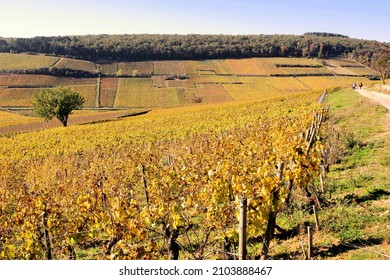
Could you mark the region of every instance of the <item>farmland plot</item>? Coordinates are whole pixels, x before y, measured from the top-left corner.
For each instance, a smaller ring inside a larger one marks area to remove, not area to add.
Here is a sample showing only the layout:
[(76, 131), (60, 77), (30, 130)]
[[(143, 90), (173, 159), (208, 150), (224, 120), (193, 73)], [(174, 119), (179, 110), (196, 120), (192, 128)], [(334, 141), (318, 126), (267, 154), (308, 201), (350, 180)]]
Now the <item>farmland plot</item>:
[(0, 53), (0, 71), (5, 70), (19, 70), (48, 68), (58, 61), (59, 59), (58, 57), (54, 57), (42, 55), (15, 54), (5, 53)]
[(190, 75), (208, 75), (217, 73), (217, 69), (214, 63), (210, 60), (203, 60), (199, 61), (184, 61), (182, 62), (184, 66), (185, 72), (185, 74)]
[(309, 75), (307, 76), (314, 75), (330, 75), (333, 73), (330, 71), (325, 67), (279, 67), (278, 69), (282, 71), (284, 74), (293, 75)]
[(92, 78), (78, 78), (62, 77), (58, 77), (46, 75), (40, 75), (18, 74), (14, 74), (10, 75), (0, 75), (0, 86), (17, 87), (32, 87), (30, 88), (39, 87), (53, 87), (61, 85), (63, 86), (92, 84), (96, 82), (96, 79)]
[(128, 62), (124, 63), (119, 63), (118, 66), (118, 74), (121, 75), (128, 75), (136, 77), (137, 76), (151, 76), (154, 71), (154, 67), (153, 62)]
[(97, 68), (95, 64), (89, 61), (74, 59), (65, 58), (61, 58), (54, 66), (54, 67), (59, 68), (71, 69), (84, 71), (86, 72), (95, 73), (97, 72)]
[(192, 100), (194, 102), (199, 102), (207, 104), (210, 103), (220, 103), (233, 101), (233, 99), (228, 93), (222, 85), (214, 84), (203, 84), (198, 88), (191, 90), (187, 91), (187, 92), (189, 96)]
[(234, 72), (227, 62), (225, 61), (227, 60), (213, 60), (214, 65), (215, 65), (217, 75), (218, 74), (229, 75), (233, 75), (234, 73)]
[(188, 74), (187, 72), (186, 74), (186, 69), (184, 66), (182, 61), (157, 61), (153, 62), (153, 72), (154, 75), (168, 75), (166, 76), (173, 75), (181, 75)]
[[(154, 92), (153, 87), (153, 83), (152, 79), (142, 78), (120, 78), (118, 85), (118, 89), (116, 97), (114, 104), (115, 107), (135, 107), (133, 106), (139, 107), (134, 103), (138, 104), (143, 103), (137, 99), (141, 98), (139, 97), (146, 96)], [(149, 101), (145, 101), (145, 103), (149, 104)], [(148, 107), (147, 105), (140, 107)]]
[(27, 107), (32, 106), (33, 92), (39, 90), (39, 88), (33, 88), (35, 89), (27, 88), (0, 88), (0, 106), (25, 106)]
[(116, 76), (118, 72), (119, 68), (119, 67), (118, 63), (110, 63), (108, 64), (100, 64), (97, 66), (100, 71), (103, 75), (114, 76)]
[(77, 92), (80, 93), (80, 94), (84, 99), (85, 100), (84, 107), (93, 107), (95, 106), (96, 92), (96, 84), (91, 84), (87, 85), (73, 85), (69, 87), (73, 89)]
[(0, 111), (0, 127), (10, 126), (13, 125), (26, 124), (34, 122), (41, 121), (41, 119), (36, 117), (23, 116), (23, 115), (16, 114), (9, 112)]
[(371, 81), (366, 78), (362, 77), (339, 77), (332, 76), (328, 77), (302, 77), (296, 78), (299, 80), (307, 86), (312, 90), (322, 90), (337, 87), (348, 87), (354, 82), (358, 83), (358, 82), (362, 81), (362, 83), (366, 85), (371, 83)]
[(116, 95), (118, 84), (119, 79), (115, 78), (101, 78), (100, 91), (100, 98), (99, 102), (101, 107), (113, 107)]

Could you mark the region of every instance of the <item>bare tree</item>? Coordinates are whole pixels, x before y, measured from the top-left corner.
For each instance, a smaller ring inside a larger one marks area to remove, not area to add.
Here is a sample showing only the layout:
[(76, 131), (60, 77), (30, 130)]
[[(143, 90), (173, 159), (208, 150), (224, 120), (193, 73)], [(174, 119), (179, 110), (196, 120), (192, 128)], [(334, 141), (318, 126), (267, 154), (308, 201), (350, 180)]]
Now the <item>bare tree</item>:
[(372, 60), (372, 68), (378, 71), (383, 84), (384, 85), (386, 84), (386, 80), (390, 73), (390, 50), (388, 50), (380, 53), (374, 56)]

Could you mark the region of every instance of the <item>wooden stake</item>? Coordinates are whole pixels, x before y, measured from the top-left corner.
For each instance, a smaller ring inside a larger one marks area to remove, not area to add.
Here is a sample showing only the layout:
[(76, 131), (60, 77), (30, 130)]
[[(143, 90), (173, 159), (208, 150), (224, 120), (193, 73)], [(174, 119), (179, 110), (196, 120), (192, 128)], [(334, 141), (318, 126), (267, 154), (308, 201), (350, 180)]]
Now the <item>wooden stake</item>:
[(300, 243), (302, 250), (304, 258), (302, 259), (306, 260), (307, 259), (306, 254), (303, 243), (301, 240)]
[(239, 230), (239, 260), (245, 260), (247, 252), (246, 251), (246, 228), (247, 220), (246, 222), (247, 203), (247, 199), (245, 198), (241, 198), (240, 203), (240, 211)]
[(319, 224), (317, 210), (315, 205), (313, 205), (313, 211), (315, 219), (316, 227), (317, 232), (319, 229)]
[(307, 227), (308, 235), (308, 247), (307, 258), (310, 260), (312, 256), (312, 246), (313, 238), (312, 231), (310, 226)]
[(324, 193), (324, 188), (323, 177), (321, 173), (319, 176), (320, 182), (321, 192)]
[(149, 206), (149, 196), (147, 188), (147, 184), (145, 174), (144, 165), (141, 165), (142, 180), (144, 192), (145, 193), (145, 197), (148, 208)]

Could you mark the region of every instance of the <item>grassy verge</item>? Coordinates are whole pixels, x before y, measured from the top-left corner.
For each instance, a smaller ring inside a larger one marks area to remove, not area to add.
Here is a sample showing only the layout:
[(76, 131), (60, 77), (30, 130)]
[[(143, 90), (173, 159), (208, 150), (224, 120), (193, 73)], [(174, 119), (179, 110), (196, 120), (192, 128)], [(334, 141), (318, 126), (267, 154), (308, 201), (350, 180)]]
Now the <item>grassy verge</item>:
[[(314, 258), (321, 259), (390, 259), (390, 139), (389, 135), (390, 127), (390, 119), (384, 108), (361, 96), (356, 92), (349, 90), (341, 90), (330, 95), (327, 101), (330, 106), (330, 115), (329, 126), (339, 134), (337, 147), (341, 155), (337, 163), (331, 166), (326, 180), (327, 204), (319, 212), (320, 229), (314, 233)], [(314, 218), (308, 207), (286, 213), (282, 213), (278, 218), (278, 225), (291, 231), (291, 235), (287, 240), (275, 239), (271, 247), (271, 254), (276, 259), (303, 259), (303, 250), (307, 245), (305, 226), (314, 224)]]

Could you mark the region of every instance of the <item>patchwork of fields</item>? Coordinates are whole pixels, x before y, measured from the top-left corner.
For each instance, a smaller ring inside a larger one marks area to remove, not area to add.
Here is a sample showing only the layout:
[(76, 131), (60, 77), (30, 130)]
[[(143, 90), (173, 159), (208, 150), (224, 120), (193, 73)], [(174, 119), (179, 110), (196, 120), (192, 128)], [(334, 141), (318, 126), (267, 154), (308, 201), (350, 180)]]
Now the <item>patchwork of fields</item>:
[[(260, 58), (190, 61), (156, 61), (122, 62), (106, 64), (96, 64), (89, 61), (40, 55), (20, 54), (9, 54), (1, 53), (0, 58), (0, 107), (30, 107), (34, 92), (38, 91), (43, 88), (49, 88), (59, 86), (68, 86), (79, 92), (85, 98), (85, 108), (125, 108), (142, 109), (176, 107), (191, 105), (213, 104), (237, 101), (249, 101), (262, 100), (292, 94), (350, 86), (353, 82), (367, 84), (372, 83), (366, 78), (376, 72), (352, 60), (344, 59), (329, 59), (325, 60), (297, 58)], [(87, 74), (91, 77), (71, 77), (75, 73)]]
[[(389, 223), (388, 210), (365, 202), (388, 193), (386, 188), (371, 189), (372, 182), (387, 182), (374, 173), (367, 181), (368, 196), (362, 192), (361, 180), (363, 173), (349, 181), (334, 177), (347, 194), (341, 199), (327, 194), (338, 190), (330, 182), (323, 183), (326, 173), (324, 166), (334, 164), (326, 158), (334, 142), (323, 142), (331, 132), (339, 140), (338, 130), (327, 131), (328, 125), (321, 124), (335, 109), (339, 110), (338, 122), (350, 126), (351, 134), (333, 145), (349, 145), (352, 152), (365, 154), (374, 146), (357, 138), (354, 124), (362, 124), (361, 133), (377, 129), (376, 134), (384, 132), (370, 125), (385, 114), (378, 107), (360, 100), (353, 90), (334, 91), (340, 87), (349, 87), (353, 82), (371, 84), (368, 76), (376, 73), (354, 61), (343, 59), (322, 60), (290, 58), (262, 58), (195, 61), (154, 61), (101, 64), (65, 58), (9, 54), (0, 54), (0, 259), (227, 259), (236, 254), (239, 223), (237, 218), (241, 197), (247, 197), (247, 258), (300, 259), (302, 242), (305, 234), (301, 229), (313, 221), (310, 211), (315, 203), (320, 209), (321, 228), (315, 228), (315, 258), (331, 258), (335, 247), (360, 241), (388, 246), (389, 240), (383, 227)], [(86, 100), (84, 110), (75, 111), (69, 120), (70, 127), (64, 129), (58, 120), (46, 121), (33, 117), (31, 111), (32, 96), (38, 89), (67, 86), (79, 92)], [(272, 224), (284, 229), (287, 240), (277, 239), (265, 241), (264, 237)], [(382, 177), (389, 165), (387, 154), (383, 152), (382, 165), (375, 164)], [(333, 107), (318, 103), (318, 99), (327, 88)], [(355, 103), (351, 108), (344, 106), (346, 97)], [(380, 140), (379, 146), (385, 151), (387, 142)], [(70, 77), (76, 73), (87, 76), (81, 78)], [(45, 74), (46, 69), (63, 69)], [(364, 199), (364, 204), (352, 205)], [(361, 193), (351, 192), (352, 187)]]
[[(191, 61), (159, 61), (129, 62), (105, 64), (95, 64), (91, 62), (73, 59), (52, 57), (40, 55), (14, 54), (0, 54), (0, 71), (7, 74), (0, 75), (0, 106), (31, 106), (32, 93), (42, 88), (60, 86), (69, 86), (80, 92), (86, 101), (85, 107), (140, 107), (147, 108), (180, 106), (197, 103), (217, 103), (230, 101), (251, 100), (257, 100), (282, 95), (288, 93), (299, 92), (349, 86), (353, 82), (370, 83), (365, 76), (375, 74), (374, 71), (361, 65), (354, 61), (345, 59), (330, 59), (326, 60), (295, 58), (261, 58)], [(34, 75), (17, 73), (21, 69), (40, 69), (46, 67), (67, 69), (92, 73), (101, 72), (101, 78), (85, 78), (57, 77), (49, 75)], [(15, 75), (11, 70), (17, 71)]]

